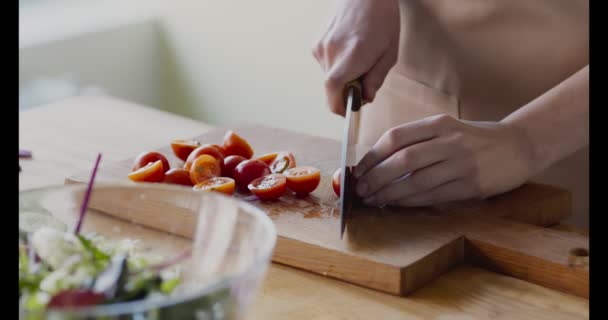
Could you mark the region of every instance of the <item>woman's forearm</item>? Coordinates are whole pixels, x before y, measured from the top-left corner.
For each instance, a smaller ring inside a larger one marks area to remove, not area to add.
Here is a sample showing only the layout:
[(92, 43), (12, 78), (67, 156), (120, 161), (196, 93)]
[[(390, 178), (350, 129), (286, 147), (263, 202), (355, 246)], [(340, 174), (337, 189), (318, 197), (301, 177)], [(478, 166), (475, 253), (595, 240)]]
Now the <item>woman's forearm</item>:
[(531, 102), (506, 117), (501, 122), (509, 124), (522, 130), (529, 144), (531, 152), (532, 172), (536, 174), (580, 149), (588, 145), (589, 141), (589, 66), (587, 65), (567, 79)]

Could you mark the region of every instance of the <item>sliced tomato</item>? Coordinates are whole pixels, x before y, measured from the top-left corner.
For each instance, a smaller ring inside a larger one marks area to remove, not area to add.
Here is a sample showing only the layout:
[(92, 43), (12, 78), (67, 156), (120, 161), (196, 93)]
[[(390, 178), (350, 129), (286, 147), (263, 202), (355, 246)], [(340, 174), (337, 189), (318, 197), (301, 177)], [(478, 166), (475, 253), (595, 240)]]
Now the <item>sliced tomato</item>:
[(228, 195), (233, 195), (235, 188), (235, 180), (231, 178), (225, 177), (215, 177), (206, 180), (197, 184), (193, 188), (194, 190), (211, 191), (219, 192)]
[(338, 168), (334, 173), (332, 177), (332, 186), (335, 193), (339, 198), (340, 196), (340, 192), (341, 180), (340, 182), (341, 176), (341, 168)]
[(136, 182), (160, 182), (164, 180), (163, 164), (161, 160), (157, 160), (157, 161), (149, 163), (145, 166), (134, 171), (128, 174), (128, 178)]
[(221, 153), (223, 157), (226, 157), (226, 153), (225, 149), (221, 146), (217, 144), (211, 144), (211, 146), (215, 148)]
[(240, 191), (247, 192), (249, 183), (258, 178), (271, 174), (269, 167), (263, 162), (259, 160), (254, 159), (251, 159), (240, 162), (234, 169), (233, 176), (236, 182), (237, 187)]
[(197, 184), (211, 178), (220, 176), (221, 172), (221, 167), (219, 161), (215, 158), (207, 154), (204, 154), (197, 157), (193, 162), (191, 167), (189, 171), (191, 180), (193, 185)]
[(228, 131), (224, 138), (223, 147), (225, 151), (226, 156), (233, 155), (239, 155), (244, 157), (250, 160), (254, 153), (253, 149), (247, 141), (243, 138), (232, 131)]
[(270, 165), (270, 168), (273, 173), (282, 173), (288, 169), (295, 168), (296, 166), (295, 156), (290, 152), (280, 152), (275, 158)]
[(287, 186), (287, 182), (285, 176), (281, 174), (271, 174), (266, 176), (258, 178), (249, 183), (248, 188), (255, 196), (261, 200), (266, 201), (275, 200), (282, 196), (286, 192)]
[(223, 161), (224, 157), (223, 153), (218, 149), (212, 145), (206, 144), (198, 147), (192, 151), (186, 160), (184, 167), (185, 170), (190, 170), (191, 166), (195, 159), (204, 154), (209, 155), (220, 161)]
[(186, 170), (182, 168), (173, 168), (171, 169), (165, 173), (165, 176), (163, 182), (165, 183), (183, 185), (188, 186), (192, 186), (192, 184), (189, 171)]
[(160, 153), (155, 151), (149, 152), (144, 152), (138, 155), (134, 161), (134, 165), (133, 166), (132, 171), (135, 171), (141, 168), (146, 166), (150, 163), (160, 160), (163, 166), (163, 172), (169, 171), (170, 167), (169, 163), (167, 159), (164, 155)]
[(258, 157), (255, 159), (262, 161), (268, 165), (270, 166), (275, 159), (279, 153), (278, 152), (274, 152), (272, 153), (268, 153)]
[(320, 173), (319, 169), (309, 166), (300, 166), (302, 167), (297, 167), (286, 170), (284, 174), (286, 178), (287, 182), (287, 187), (297, 195), (304, 196), (314, 191), (318, 186), (320, 182)]
[(181, 159), (182, 161), (186, 161), (191, 152), (201, 145), (201, 143), (195, 140), (183, 140), (180, 139), (171, 141), (171, 147), (173, 151), (177, 158)]

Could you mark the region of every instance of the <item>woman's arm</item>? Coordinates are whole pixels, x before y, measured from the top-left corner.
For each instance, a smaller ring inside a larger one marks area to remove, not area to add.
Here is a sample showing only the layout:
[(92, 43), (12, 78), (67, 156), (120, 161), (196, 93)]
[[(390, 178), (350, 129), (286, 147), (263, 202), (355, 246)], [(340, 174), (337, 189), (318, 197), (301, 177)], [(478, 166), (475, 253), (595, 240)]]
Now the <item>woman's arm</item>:
[(511, 114), (501, 121), (521, 129), (529, 139), (533, 168), (533, 173), (539, 173), (548, 167), (589, 144), (589, 66), (587, 65), (573, 75), (542, 95)]

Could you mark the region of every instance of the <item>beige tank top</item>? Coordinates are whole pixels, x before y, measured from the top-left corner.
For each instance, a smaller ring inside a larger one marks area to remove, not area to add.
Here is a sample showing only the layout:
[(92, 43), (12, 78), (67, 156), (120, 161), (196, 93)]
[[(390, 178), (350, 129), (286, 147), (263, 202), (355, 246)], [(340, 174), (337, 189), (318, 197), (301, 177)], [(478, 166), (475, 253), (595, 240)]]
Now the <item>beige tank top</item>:
[[(555, 86), (588, 64), (589, 39), (588, 34), (589, 13), (588, 0), (426, 0), (420, 1), (400, 0), (401, 34), (399, 58), (397, 64), (389, 73), (373, 104), (362, 108), (360, 143), (372, 146), (387, 129), (407, 122), (442, 113), (468, 120), (498, 121)], [(573, 217), (569, 222), (584, 227), (588, 227), (588, 147), (547, 169), (532, 180), (566, 188), (573, 193)]]

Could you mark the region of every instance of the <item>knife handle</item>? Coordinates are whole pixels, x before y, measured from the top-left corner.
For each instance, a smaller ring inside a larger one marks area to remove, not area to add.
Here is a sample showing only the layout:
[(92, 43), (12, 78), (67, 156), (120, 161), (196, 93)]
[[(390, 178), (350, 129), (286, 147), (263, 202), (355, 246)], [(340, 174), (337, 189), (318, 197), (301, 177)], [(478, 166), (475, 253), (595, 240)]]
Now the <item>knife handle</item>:
[(352, 88), (354, 94), (353, 96), (352, 111), (357, 112), (361, 107), (363, 103), (363, 97), (362, 77), (357, 79), (349, 82), (345, 85), (345, 102), (347, 100)]

